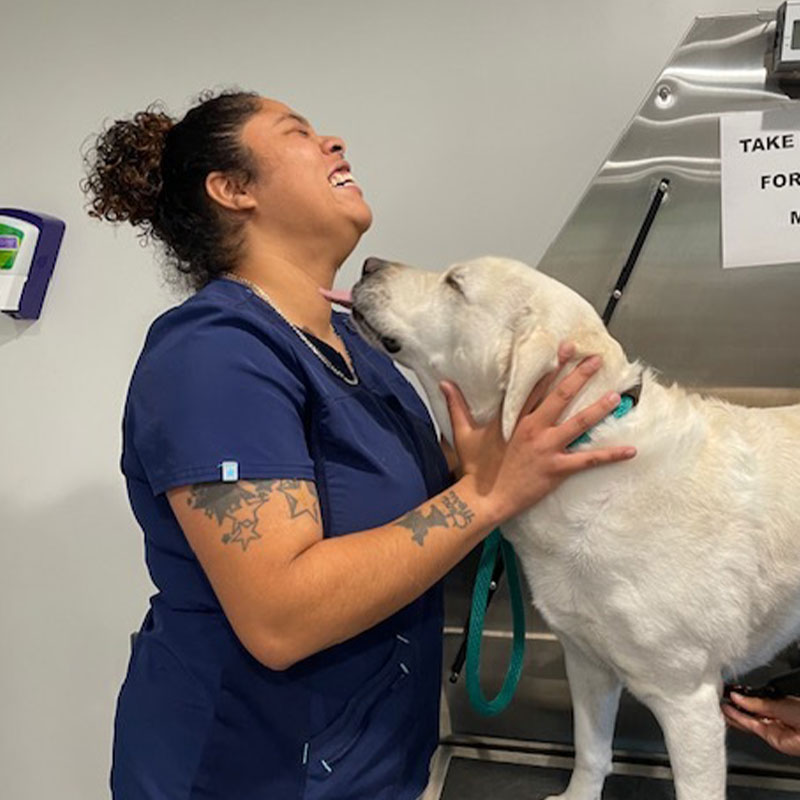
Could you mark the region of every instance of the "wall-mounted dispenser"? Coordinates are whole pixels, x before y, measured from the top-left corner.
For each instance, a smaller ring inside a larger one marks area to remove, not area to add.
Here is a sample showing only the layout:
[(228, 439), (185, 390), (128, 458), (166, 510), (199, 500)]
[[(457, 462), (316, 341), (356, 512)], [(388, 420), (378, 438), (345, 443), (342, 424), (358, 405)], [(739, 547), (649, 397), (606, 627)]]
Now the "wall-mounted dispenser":
[(64, 234), (65, 226), (64, 222), (48, 215), (10, 208), (0, 208), (0, 310), (18, 319), (38, 319)]

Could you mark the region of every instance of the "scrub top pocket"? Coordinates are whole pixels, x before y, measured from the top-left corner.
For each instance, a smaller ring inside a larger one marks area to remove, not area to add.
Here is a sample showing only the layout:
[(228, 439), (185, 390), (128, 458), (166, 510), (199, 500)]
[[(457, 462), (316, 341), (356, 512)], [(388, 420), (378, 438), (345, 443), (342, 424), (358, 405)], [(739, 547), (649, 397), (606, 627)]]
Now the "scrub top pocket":
[[(304, 748), (303, 757), (306, 768), (306, 782), (302, 800), (381, 800), (395, 797), (396, 785), (406, 766), (398, 756), (411, 718), (413, 687), (411, 650), (404, 637), (397, 637), (397, 641), (388, 660), (381, 668), (348, 703), (339, 717), (320, 733), (312, 737)], [(385, 728), (389, 720), (394, 730), (387, 732)]]

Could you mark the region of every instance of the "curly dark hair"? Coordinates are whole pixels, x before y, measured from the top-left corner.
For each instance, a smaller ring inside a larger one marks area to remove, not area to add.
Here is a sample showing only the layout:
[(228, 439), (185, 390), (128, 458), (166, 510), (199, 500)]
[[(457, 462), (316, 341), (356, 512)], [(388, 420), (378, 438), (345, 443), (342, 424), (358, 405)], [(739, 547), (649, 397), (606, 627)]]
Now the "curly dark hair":
[(208, 196), (205, 185), (207, 174), (218, 170), (235, 176), (246, 185), (257, 176), (253, 154), (241, 141), (240, 133), (245, 122), (262, 107), (258, 93), (227, 89), (222, 93), (203, 92), (181, 121), (175, 122), (158, 102), (127, 120), (117, 120), (98, 135), (83, 157), (88, 176), (80, 182), (82, 191), (89, 196), (88, 215), (116, 223), (127, 222), (141, 229), (139, 236), (162, 243), (167, 262), (191, 288), (200, 289), (216, 276), (234, 267), (241, 251), (241, 223)]

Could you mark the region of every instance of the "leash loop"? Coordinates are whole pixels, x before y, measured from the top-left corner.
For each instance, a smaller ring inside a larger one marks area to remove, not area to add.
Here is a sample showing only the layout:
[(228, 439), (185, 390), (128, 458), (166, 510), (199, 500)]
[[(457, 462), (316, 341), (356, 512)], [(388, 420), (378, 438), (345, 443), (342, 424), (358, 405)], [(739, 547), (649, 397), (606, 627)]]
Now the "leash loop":
[[(484, 542), (473, 591), (467, 643), (466, 666), (466, 679), (468, 695), (473, 708), (482, 715), (493, 716), (503, 711), (511, 701), (521, 676), (524, 656), (526, 626), (524, 605), (516, 558), (512, 545), (502, 537), (500, 529), (496, 527)], [(512, 608), (513, 630), (513, 642), (511, 658), (501, 689), (495, 698), (487, 701), (480, 684), (480, 661), (482, 638), (488, 598), (496, 561), (501, 552), (507, 574)]]

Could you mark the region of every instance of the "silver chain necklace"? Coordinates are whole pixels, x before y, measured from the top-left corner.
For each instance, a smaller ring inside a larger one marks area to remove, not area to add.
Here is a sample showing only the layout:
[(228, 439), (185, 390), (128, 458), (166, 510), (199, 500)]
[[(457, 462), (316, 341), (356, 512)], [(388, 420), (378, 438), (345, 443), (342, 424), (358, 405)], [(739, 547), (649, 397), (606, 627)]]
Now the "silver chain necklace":
[[(230, 279), (248, 287), (260, 298), (265, 302), (281, 317), (312, 352), (325, 366), (342, 380), (349, 385), (354, 386), (359, 384), (359, 379), (354, 370), (352, 376), (347, 375), (332, 363), (307, 336), (303, 331), (286, 317), (262, 288), (255, 283), (247, 279), (229, 272), (224, 272), (221, 277)], [(348, 349), (342, 338), (338, 337), (351, 365), (353, 362)]]

